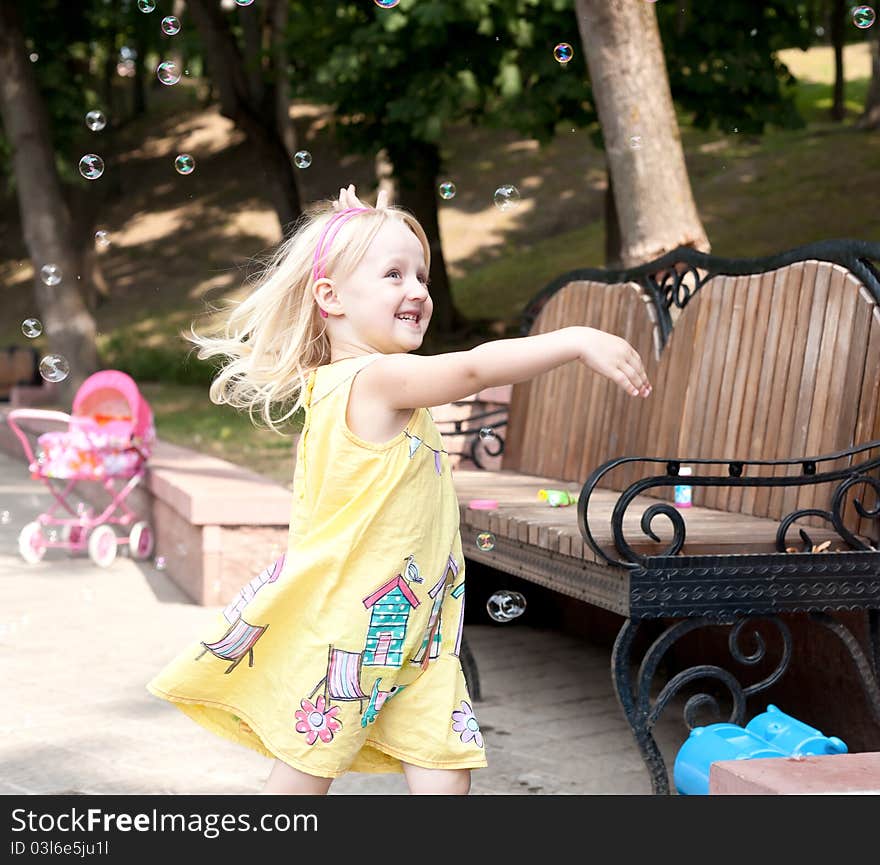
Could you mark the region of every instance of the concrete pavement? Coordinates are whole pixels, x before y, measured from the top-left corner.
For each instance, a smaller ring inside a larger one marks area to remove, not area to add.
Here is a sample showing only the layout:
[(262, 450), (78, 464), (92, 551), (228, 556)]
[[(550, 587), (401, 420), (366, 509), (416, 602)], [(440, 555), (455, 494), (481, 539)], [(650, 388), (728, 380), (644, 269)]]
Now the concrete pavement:
[[(149, 695), (143, 686), (219, 609), (194, 605), (152, 562), (137, 563), (121, 555), (109, 569), (98, 568), (86, 557), (51, 549), (38, 565), (26, 565), (17, 552), (17, 533), (52, 500), (44, 485), (29, 479), (25, 464), (0, 452), (0, 665), (6, 699), (0, 722), (0, 794), (242, 794), (259, 792), (271, 763), (259, 754), (208, 733), (170, 705)], [(473, 794), (650, 794), (649, 778), (611, 689), (608, 650), (555, 631), (516, 624), (495, 626), (488, 622), (465, 626), (479, 665), (484, 699), (473, 707), (484, 731), (489, 768), (473, 772)], [(403, 776), (351, 774), (334, 781), (330, 794), (406, 793)], [(654, 733), (670, 761), (686, 735), (680, 714), (668, 708)]]

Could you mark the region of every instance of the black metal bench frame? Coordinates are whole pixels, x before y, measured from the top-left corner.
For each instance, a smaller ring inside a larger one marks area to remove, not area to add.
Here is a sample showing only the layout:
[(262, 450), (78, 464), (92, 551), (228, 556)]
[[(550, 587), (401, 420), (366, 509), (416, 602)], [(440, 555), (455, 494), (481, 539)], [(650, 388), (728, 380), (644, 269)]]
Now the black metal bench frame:
[[(651, 731), (665, 708), (687, 685), (707, 678), (728, 693), (732, 706), (727, 722), (743, 725), (747, 698), (772, 686), (788, 668), (792, 652), (791, 633), (781, 614), (802, 613), (837, 636), (853, 660), (871, 712), (880, 726), (880, 455), (880, 439), (831, 454), (768, 461), (698, 459), (678, 455), (667, 458), (625, 457), (610, 460), (594, 470), (585, 481), (578, 503), (578, 527), (585, 541), (607, 565), (623, 576), (624, 623), (617, 634), (611, 658), (612, 679), (619, 702), (650, 775), (654, 793), (669, 794), (668, 769)], [(651, 504), (642, 514), (639, 527), (649, 538), (660, 541), (650, 527), (655, 517), (666, 516), (673, 528), (673, 539), (661, 555), (639, 556), (625, 538), (622, 520), (637, 495), (678, 483), (679, 466), (683, 464), (719, 468), (723, 475), (693, 474), (686, 479), (689, 486), (767, 487), (836, 484), (828, 511), (815, 508), (792, 511), (778, 523), (775, 554), (679, 555), (686, 539), (686, 517), (670, 503)], [(543, 305), (561, 288), (573, 281), (640, 284), (655, 310), (662, 351), (673, 329), (672, 306), (683, 309), (705, 283), (719, 275), (745, 275), (771, 271), (805, 259), (840, 263), (860, 280), (875, 301), (880, 305), (880, 276), (872, 263), (880, 261), (880, 244), (848, 240), (834, 240), (803, 246), (769, 258), (728, 260), (681, 248), (644, 265), (627, 270), (584, 269), (566, 273), (550, 283), (527, 305), (522, 318), (521, 335), (528, 335)], [(727, 626), (730, 655), (740, 665), (754, 666), (766, 658), (766, 643), (757, 630), (751, 634), (755, 649), (748, 653), (741, 644), (746, 625), (759, 618), (777, 631), (783, 647), (773, 670), (760, 681), (744, 686), (731, 671), (716, 665), (696, 665), (675, 673), (652, 698), (653, 681), (665, 654), (683, 635), (707, 626)], [(615, 550), (602, 549), (593, 538), (588, 513), (590, 497), (607, 473), (626, 462), (642, 463), (648, 473), (620, 493), (610, 518)], [(819, 516), (829, 523), (849, 550), (812, 553), (812, 540), (803, 528), (798, 529), (804, 552), (788, 553), (786, 535), (800, 517)], [(847, 493), (854, 487), (867, 488), (877, 499), (871, 508), (858, 499), (852, 501), (860, 517), (877, 521), (878, 533), (866, 545), (844, 527), (841, 512)], [(650, 642), (633, 681), (634, 646), (639, 629), (661, 619), (678, 619)], [(684, 721), (689, 729), (695, 727), (697, 711), (709, 708), (721, 719), (716, 696), (701, 691), (690, 696), (684, 704)], [(831, 615), (841, 610), (865, 612), (869, 645), (865, 648), (849, 628)], [(800, 466), (800, 475), (750, 477), (750, 467), (761, 466)], [(850, 464), (844, 469), (821, 471), (821, 464), (847, 458)], [(510, 544), (505, 556), (535, 553), (522, 544)], [(470, 552), (470, 556), (514, 571), (509, 564)], [(496, 454), (503, 452), (504, 439), (497, 433), (493, 439)], [(596, 566), (584, 566), (584, 578), (595, 579)], [(620, 606), (597, 599), (611, 610)], [(478, 437), (478, 427), (464, 431)]]

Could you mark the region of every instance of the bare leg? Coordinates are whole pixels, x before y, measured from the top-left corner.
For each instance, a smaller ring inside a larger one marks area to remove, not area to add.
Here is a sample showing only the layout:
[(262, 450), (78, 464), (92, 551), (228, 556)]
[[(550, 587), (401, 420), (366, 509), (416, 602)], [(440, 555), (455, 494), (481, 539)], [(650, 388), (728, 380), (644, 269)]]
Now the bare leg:
[(465, 795), (469, 793), (471, 780), (469, 769), (427, 769), (402, 762), (406, 780), (410, 793), (414, 795)]
[(275, 760), (264, 788), (260, 791), (260, 795), (325, 795), (329, 789), (333, 779), (310, 775), (294, 768), (275, 758)]

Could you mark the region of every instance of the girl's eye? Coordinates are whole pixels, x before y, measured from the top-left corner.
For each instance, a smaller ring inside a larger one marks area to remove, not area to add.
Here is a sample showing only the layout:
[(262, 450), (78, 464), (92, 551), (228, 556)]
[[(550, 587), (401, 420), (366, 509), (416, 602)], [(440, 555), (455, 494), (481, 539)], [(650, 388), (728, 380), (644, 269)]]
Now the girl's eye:
[(400, 278), (400, 274), (399, 270), (395, 269), (390, 270), (386, 276), (391, 277), (389, 276), (396, 275), (396, 278)]

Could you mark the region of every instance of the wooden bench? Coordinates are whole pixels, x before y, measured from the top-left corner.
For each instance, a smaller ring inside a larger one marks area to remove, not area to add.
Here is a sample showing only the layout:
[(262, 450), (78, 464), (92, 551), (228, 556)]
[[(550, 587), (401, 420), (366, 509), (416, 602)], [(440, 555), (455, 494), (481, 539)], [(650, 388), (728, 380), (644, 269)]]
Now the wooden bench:
[[(654, 388), (650, 399), (634, 399), (575, 362), (513, 387), (507, 426), (496, 445), (502, 451), (500, 471), (454, 470), (466, 557), (624, 616), (611, 657), (612, 681), (657, 793), (669, 792), (668, 771), (651, 733), (658, 716), (671, 699), (682, 697), (696, 680), (714, 680), (688, 701), (685, 723), (694, 727), (694, 708), (726, 693), (732, 723), (744, 724), (745, 700), (778, 680), (792, 656), (787, 613), (803, 612), (838, 636), (853, 661), (876, 723), (880, 725), (880, 280), (872, 262), (880, 261), (880, 244), (829, 240), (767, 259), (725, 260), (683, 248), (630, 271), (580, 270), (558, 277), (526, 307), (522, 335), (580, 323), (618, 334), (637, 347)], [(727, 669), (697, 665), (679, 672), (656, 691), (655, 674), (664, 655), (685, 634), (711, 625), (729, 627), (730, 653), (738, 664), (768, 663), (765, 641), (751, 655), (742, 646), (745, 622), (775, 633), (782, 646), (780, 659), (758, 683), (745, 686)], [(541, 487), (579, 491), (578, 506), (550, 507), (535, 496)], [(631, 675), (637, 632), (651, 622), (662, 630), (645, 651), (637, 677)], [(693, 506), (686, 510), (673, 506), (673, 487), (686, 481), (677, 474), (684, 465), (692, 467)], [(866, 626), (866, 648), (835, 611), (858, 611)], [(496, 510), (472, 510), (469, 500), (497, 499)]]

